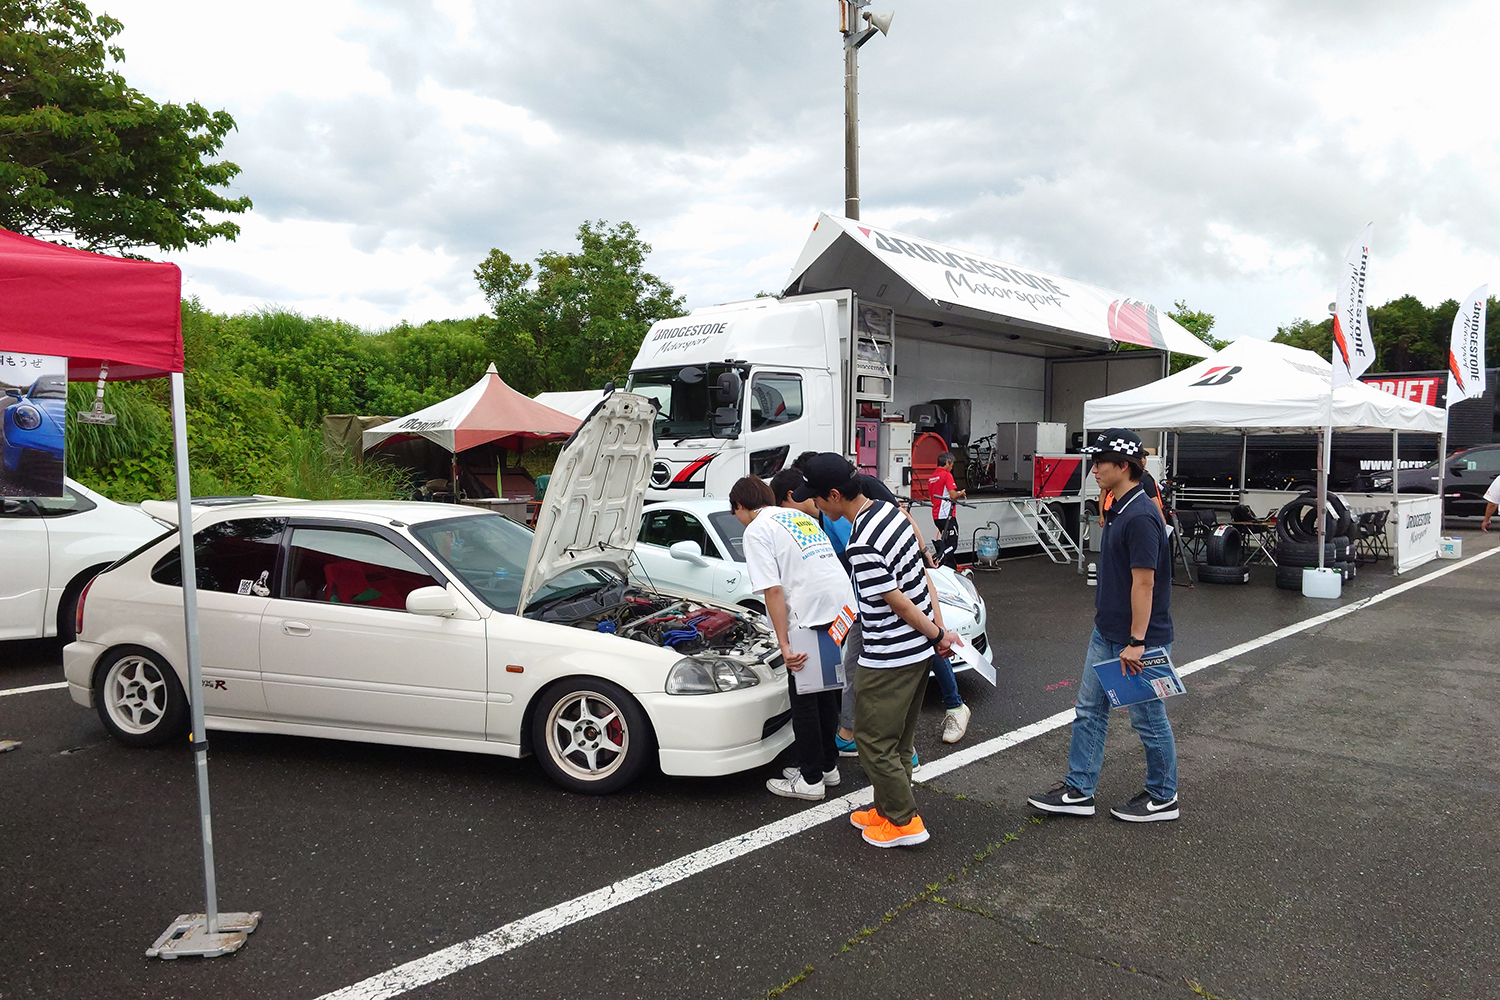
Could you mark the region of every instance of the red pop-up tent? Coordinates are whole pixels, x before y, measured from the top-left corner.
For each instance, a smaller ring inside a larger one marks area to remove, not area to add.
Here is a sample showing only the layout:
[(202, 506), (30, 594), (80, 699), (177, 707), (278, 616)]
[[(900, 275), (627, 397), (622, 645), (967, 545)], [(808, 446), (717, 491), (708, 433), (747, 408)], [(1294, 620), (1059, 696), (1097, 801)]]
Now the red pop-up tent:
[(117, 258), (59, 246), (0, 228), (0, 350), (68, 357), (71, 380), (170, 378), (188, 675), (194, 757), (199, 793), (206, 896), (206, 913), (180, 916), (147, 954), (213, 956), (236, 950), (255, 927), (259, 913), (218, 913), (212, 847), (202, 689), (183, 376), (180, 298), (181, 275), (177, 265)]

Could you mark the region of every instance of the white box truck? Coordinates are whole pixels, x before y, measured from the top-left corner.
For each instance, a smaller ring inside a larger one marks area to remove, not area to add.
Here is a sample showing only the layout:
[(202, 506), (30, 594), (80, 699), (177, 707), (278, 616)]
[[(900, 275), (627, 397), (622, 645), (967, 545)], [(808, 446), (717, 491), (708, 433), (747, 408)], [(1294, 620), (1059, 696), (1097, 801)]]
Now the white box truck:
[[(1170, 351), (1207, 357), (1211, 350), (1153, 306), (1102, 289), (842, 218), (822, 215), (781, 295), (712, 306), (652, 326), (631, 366), (628, 388), (658, 401), (657, 452), (649, 499), (727, 495), (732, 484), (745, 474), (769, 478), (806, 450), (837, 451), (856, 461), (861, 451), (855, 428), (863, 422), (904, 420), (909, 407), (945, 399), (970, 399), (972, 428), (994, 428), (1003, 422), (1055, 422), (1081, 432), (1083, 401), (1162, 378)], [(959, 515), (967, 536), (989, 521), (1004, 545), (1035, 544), (1033, 528), (1017, 521), (1015, 493), (970, 499), (978, 506)], [(894, 428), (877, 436), (883, 448), (912, 449), (910, 435)], [(881, 454), (876, 466), (884, 477), (904, 463)], [(1156, 350), (1117, 351), (1122, 342)], [(892, 487), (907, 494), (908, 473)]]

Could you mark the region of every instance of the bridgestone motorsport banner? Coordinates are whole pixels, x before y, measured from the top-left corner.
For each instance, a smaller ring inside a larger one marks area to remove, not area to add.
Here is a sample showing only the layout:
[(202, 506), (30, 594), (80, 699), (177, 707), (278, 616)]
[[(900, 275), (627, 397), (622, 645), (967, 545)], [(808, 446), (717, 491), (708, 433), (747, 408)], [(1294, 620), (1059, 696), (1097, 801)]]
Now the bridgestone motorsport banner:
[(1453, 322), (1451, 337), (1446, 405), (1451, 408), (1456, 402), (1483, 395), (1486, 387), (1485, 368), (1485, 339), (1487, 296), (1487, 284), (1478, 287), (1465, 299)]
[(0, 406), (4, 422), (0, 424), (0, 496), (58, 498), (64, 497), (65, 422), (68, 366), (65, 357), (25, 354), (0, 350)]
[(1373, 222), (1364, 228), (1353, 246), (1349, 249), (1340, 272), (1333, 329), (1332, 370), (1332, 388), (1356, 381), (1375, 360), (1375, 350), (1370, 332), (1366, 303), (1367, 276), (1373, 232)]

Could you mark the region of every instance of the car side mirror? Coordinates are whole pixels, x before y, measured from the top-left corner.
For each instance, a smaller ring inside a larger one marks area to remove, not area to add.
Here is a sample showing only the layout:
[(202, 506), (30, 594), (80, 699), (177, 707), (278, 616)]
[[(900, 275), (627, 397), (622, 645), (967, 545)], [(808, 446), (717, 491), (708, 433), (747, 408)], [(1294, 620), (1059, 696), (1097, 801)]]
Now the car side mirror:
[(21, 397), (21, 393), (19, 389), (11, 388), (4, 389), (4, 395), (9, 398), (20, 399)]
[(445, 587), (429, 586), (415, 589), (408, 594), (406, 601), (406, 610), (411, 614), (440, 617), (453, 617), (459, 610), (457, 603)]
[(1456, 476), (1462, 476), (1466, 469), (1463, 465), (1456, 465), (1449, 468), (1450, 473)]
[(684, 540), (673, 544), (669, 548), (669, 552), (672, 558), (700, 566), (708, 564), (698, 543), (690, 540)]

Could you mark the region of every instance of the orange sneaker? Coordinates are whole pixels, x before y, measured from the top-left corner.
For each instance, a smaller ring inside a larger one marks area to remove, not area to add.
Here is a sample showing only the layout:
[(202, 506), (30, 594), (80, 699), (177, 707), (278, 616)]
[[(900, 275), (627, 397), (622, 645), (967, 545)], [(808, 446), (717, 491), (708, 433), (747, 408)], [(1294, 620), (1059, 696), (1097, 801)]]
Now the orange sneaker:
[(850, 820), (853, 826), (862, 830), (878, 825), (886, 821), (873, 806), (872, 808), (851, 813)]
[(864, 829), (862, 836), (866, 842), (878, 847), (885, 848), (916, 845), (927, 841), (930, 837), (920, 816), (915, 814), (908, 823), (902, 826), (896, 826), (891, 820), (883, 819), (881, 824)]

